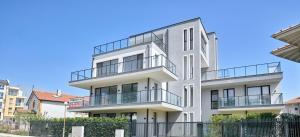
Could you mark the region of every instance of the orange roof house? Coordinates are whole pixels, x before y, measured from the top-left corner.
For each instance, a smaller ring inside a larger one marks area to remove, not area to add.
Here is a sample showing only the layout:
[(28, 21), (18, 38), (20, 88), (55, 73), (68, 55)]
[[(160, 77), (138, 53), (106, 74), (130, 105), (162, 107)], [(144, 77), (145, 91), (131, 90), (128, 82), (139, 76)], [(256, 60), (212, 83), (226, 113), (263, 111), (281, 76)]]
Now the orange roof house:
[(64, 112), (65, 110), (65, 106), (64, 102), (68, 102), (73, 98), (77, 98), (78, 96), (69, 95), (67, 94), (63, 94), (61, 90), (57, 90), (56, 92), (47, 91), (35, 89), (33, 89), (29, 98), (28, 99), (27, 103), (28, 109), (29, 110), (36, 112), (36, 113), (49, 118), (58, 118), (63, 117)]

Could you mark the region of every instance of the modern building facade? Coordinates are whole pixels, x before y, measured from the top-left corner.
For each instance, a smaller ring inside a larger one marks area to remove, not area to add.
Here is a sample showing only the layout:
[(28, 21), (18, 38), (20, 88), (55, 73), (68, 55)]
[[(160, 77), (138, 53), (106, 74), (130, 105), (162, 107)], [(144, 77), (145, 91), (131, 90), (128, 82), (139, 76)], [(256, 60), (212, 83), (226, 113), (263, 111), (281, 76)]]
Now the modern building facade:
[(62, 91), (58, 90), (57, 91), (56, 93), (54, 92), (45, 91), (36, 89), (33, 89), (30, 96), (27, 101), (26, 105), (28, 106), (28, 110), (46, 118), (63, 118), (64, 116), (65, 110), (66, 112), (66, 118), (67, 117), (83, 117), (87, 116), (87, 115), (83, 113), (71, 112), (67, 112), (66, 109), (67, 109), (67, 104), (66, 106), (65, 102), (69, 102), (71, 98), (76, 98), (76, 96), (69, 95), (67, 94), (63, 94)]
[(299, 24), (292, 26), (282, 30), (272, 35), (272, 37), (286, 43), (288, 44), (272, 51), (271, 53), (276, 56), (290, 60), (295, 62), (300, 63), (300, 24)]
[(18, 108), (23, 108), (24, 106), (24, 99), (27, 97), (22, 96), (22, 91), (19, 87), (10, 85), (8, 80), (0, 80), (0, 120), (7, 119), (9, 120), (10, 119), (14, 117), (14, 111)]
[[(216, 33), (207, 33), (199, 17), (194, 19), (188, 20), (152, 30), (131, 36), (125, 39), (120, 40), (94, 47), (94, 54), (92, 57), (92, 64), (91, 68), (73, 72), (71, 74), (70, 86), (86, 89), (90, 96), (72, 101), (69, 107), (69, 111), (74, 112), (86, 112), (93, 117), (126, 117), (132, 121), (141, 122), (149, 122), (153, 123), (160, 122), (187, 122), (208, 121), (210, 116), (216, 114), (229, 114), (236, 113), (235, 109), (242, 114), (246, 111), (271, 112), (278, 112), (282, 104), (282, 100), (279, 88), (279, 83), (282, 78), (282, 74), (279, 63), (271, 63), (263, 65), (256, 65), (257, 72), (253, 74), (247, 71), (245, 75), (227, 75), (231, 70), (218, 70), (218, 45)], [(228, 96), (231, 100), (231, 103), (238, 104), (233, 106), (227, 107), (224, 98)], [(242, 106), (238, 101), (243, 102), (243, 97), (247, 104)], [(227, 88), (226, 96), (222, 94)], [(261, 72), (257, 71), (262, 68), (265, 69)], [(279, 101), (274, 101), (277, 96)]]

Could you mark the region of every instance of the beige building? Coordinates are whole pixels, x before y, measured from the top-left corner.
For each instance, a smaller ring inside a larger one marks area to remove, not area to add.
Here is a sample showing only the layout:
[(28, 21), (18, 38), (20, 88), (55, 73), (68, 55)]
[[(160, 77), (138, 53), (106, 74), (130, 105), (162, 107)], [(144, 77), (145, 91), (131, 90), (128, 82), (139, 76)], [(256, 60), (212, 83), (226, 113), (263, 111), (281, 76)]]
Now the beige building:
[(1, 108), (0, 112), (1, 120), (5, 119), (9, 119), (13, 117), (14, 115), (14, 111), (18, 108), (23, 108), (24, 106), (24, 101), (26, 97), (22, 96), (22, 92), (20, 88), (18, 87), (9, 85), (9, 81), (7, 80), (1, 80), (0, 83), (0, 104)]

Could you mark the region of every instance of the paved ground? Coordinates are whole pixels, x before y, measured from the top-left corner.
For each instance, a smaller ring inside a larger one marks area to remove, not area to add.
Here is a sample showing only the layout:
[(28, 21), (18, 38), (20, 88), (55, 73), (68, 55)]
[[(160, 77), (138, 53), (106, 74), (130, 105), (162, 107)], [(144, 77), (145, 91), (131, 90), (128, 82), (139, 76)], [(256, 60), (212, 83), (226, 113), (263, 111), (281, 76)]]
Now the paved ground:
[(25, 136), (15, 135), (3, 133), (0, 133), (0, 137), (34, 137), (32, 136)]

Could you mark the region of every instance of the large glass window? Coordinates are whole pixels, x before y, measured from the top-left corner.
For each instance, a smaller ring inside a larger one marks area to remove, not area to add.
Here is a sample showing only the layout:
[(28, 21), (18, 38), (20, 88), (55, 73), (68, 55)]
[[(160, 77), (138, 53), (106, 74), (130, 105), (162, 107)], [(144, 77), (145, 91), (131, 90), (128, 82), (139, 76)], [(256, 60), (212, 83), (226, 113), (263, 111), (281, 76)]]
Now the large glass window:
[(229, 88), (231, 89), (224, 89), (223, 92), (223, 103), (225, 104), (222, 104), (226, 107), (227, 106), (234, 106), (235, 104), (235, 89), (233, 88)]
[(103, 62), (97, 63), (97, 76), (99, 76), (97, 77), (110, 75), (118, 73), (118, 59), (114, 59), (114, 60), (105, 61)]
[(190, 56), (190, 79), (193, 79), (194, 71), (193, 72), (194, 68), (194, 58), (193, 57), (195, 56), (191, 55)]
[(194, 43), (193, 41), (194, 37), (193, 39), (194, 35), (194, 31), (193, 28), (190, 28), (190, 50), (193, 50)]
[(188, 96), (188, 90), (186, 86), (184, 86), (184, 107), (187, 107), (187, 104), (188, 100), (187, 102)]
[(138, 92), (137, 93), (138, 88), (138, 84), (136, 83), (133, 83), (129, 84), (123, 84), (122, 87), (122, 103), (128, 103), (137, 102), (137, 98)]
[(0, 89), (4, 89), (4, 85), (2, 84), (0, 84)]
[(137, 54), (139, 55), (135, 55), (126, 57), (123, 58), (124, 62), (123, 71), (126, 72), (134, 71), (143, 69), (143, 54)]
[(4, 99), (3, 98), (4, 93), (2, 92), (0, 92), (0, 99)]
[(108, 86), (110, 87), (106, 87), (96, 88), (95, 91), (95, 104), (105, 105), (112, 104), (116, 104), (117, 102), (117, 86)]
[(184, 79), (185, 80), (187, 80), (188, 71), (187, 73), (188, 69), (188, 67), (187, 63), (188, 65), (187, 56), (184, 56), (184, 64), (183, 62), (184, 68), (183, 67), (184, 71), (183, 69), (184, 73), (183, 71)]
[(211, 93), (211, 109), (218, 109), (218, 101), (219, 95), (218, 94), (218, 90), (212, 90)]
[(16, 89), (9, 89), (8, 95), (13, 96), (17, 96), (18, 94), (18, 90)]
[(248, 105), (254, 105), (269, 104), (271, 103), (270, 88), (270, 86), (268, 85), (264, 86), (248, 87), (247, 90), (247, 98), (245, 98), (249, 101), (247, 101)]
[(184, 48), (184, 51), (187, 51), (187, 30), (185, 29), (183, 34), (184, 36), (183, 35), (184, 39), (184, 44), (183, 42), (184, 46), (183, 44)]

